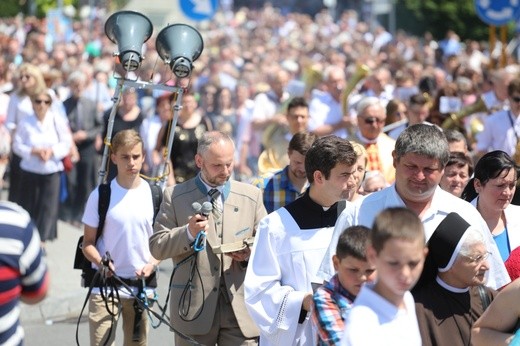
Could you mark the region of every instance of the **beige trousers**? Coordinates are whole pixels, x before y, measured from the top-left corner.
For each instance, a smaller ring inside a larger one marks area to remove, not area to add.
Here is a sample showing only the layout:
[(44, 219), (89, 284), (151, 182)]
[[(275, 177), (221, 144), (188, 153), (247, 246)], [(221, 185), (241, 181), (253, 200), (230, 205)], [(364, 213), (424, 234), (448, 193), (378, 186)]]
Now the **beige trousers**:
[(125, 346), (147, 346), (147, 336), (149, 328), (148, 323), (148, 316), (145, 310), (141, 315), (141, 327), (139, 341), (132, 341), (135, 314), (134, 311), (134, 299), (121, 299), (122, 311), (118, 310), (117, 300), (113, 307), (110, 301), (108, 305), (112, 312), (116, 314), (113, 325), (112, 324), (112, 317), (107, 310), (105, 303), (99, 294), (95, 294), (90, 296), (89, 307), (89, 318), (90, 346), (104, 345), (109, 333), (110, 333), (110, 340), (107, 345), (115, 346), (115, 335), (119, 318), (122, 314), (123, 323), (124, 343)]

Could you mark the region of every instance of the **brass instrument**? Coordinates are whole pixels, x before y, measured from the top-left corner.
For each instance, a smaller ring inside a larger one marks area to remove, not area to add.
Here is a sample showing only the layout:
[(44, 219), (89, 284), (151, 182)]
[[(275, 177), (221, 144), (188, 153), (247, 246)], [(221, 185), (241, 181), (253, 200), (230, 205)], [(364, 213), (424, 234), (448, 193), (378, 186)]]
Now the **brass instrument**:
[(289, 162), (287, 152), (288, 145), (289, 143), (286, 138), (286, 135), (289, 131), (287, 126), (275, 123), (268, 126), (264, 131), (262, 135), (262, 142), (264, 149), (258, 159), (258, 172), (259, 176), (266, 176), (284, 168)]
[(469, 125), (470, 135), (471, 133), (472, 138), (473, 138), (484, 129), (484, 125), (481, 119), (481, 118), (476, 117), (472, 119), (471, 118)]
[(342, 109), (343, 115), (346, 115), (348, 111), (348, 99), (350, 94), (361, 80), (367, 77), (370, 72), (370, 68), (366, 65), (362, 64), (363, 65), (358, 65), (354, 73), (349, 80), (345, 88), (342, 93)]
[(323, 78), (322, 71), (322, 67), (318, 64), (313, 64), (305, 67), (302, 74), (302, 80), (305, 86), (305, 92), (308, 93), (318, 86), (318, 84), (322, 82)]
[(393, 123), (384, 126), (382, 132), (387, 133), (399, 127), (408, 123), (410, 121), (406, 118), (402, 119)]
[[(457, 127), (461, 127), (461, 120), (470, 115), (475, 113), (484, 112), (488, 112), (487, 105), (486, 107), (485, 103), (481, 97), (479, 100), (469, 106), (462, 109), (459, 112), (450, 114), (450, 116), (444, 120), (441, 126), (444, 129), (448, 129)], [(474, 126), (476, 130), (477, 128), (476, 123)]]

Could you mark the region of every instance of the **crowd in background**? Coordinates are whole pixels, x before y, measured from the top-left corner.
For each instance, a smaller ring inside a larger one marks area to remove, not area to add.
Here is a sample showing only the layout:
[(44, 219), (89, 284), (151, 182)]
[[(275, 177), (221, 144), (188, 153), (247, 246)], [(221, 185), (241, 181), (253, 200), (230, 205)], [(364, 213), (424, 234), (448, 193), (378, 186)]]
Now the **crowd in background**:
[[(275, 94), (281, 104), (299, 95), (311, 104), (308, 129), (320, 135), (331, 133), (347, 136), (356, 133), (358, 102), (366, 96), (377, 97), (386, 110), (386, 125), (409, 117), (409, 124), (426, 121), (440, 125), (452, 113), (475, 103), (484, 94), (493, 90), (492, 76), (499, 73), (493, 69), (488, 50), (478, 41), (463, 41), (452, 31), (437, 41), (428, 33), (418, 38), (399, 31), (394, 36), (380, 25), (373, 30), (353, 11), (345, 11), (336, 22), (328, 11), (320, 12), (313, 18), (305, 14), (285, 13), (267, 4), (257, 11), (243, 8), (233, 12), (218, 12), (214, 18), (197, 26), (204, 39), (204, 52), (195, 63), (177, 126), (182, 133), (173, 145), (181, 148), (180, 138), (191, 138), (188, 147), (193, 148), (201, 131), (212, 129), (223, 130), (231, 135), (237, 144), (235, 178), (250, 182), (259, 175), (258, 158), (265, 146), (262, 142), (262, 134), (272, 123), (286, 125), (280, 108), (271, 114), (265, 110), (262, 101)], [(13, 110), (23, 97), (31, 97), (35, 87), (24, 86), (23, 72), (28, 66), (53, 92), (52, 111), (68, 118), (74, 143), (73, 149), (78, 151), (76, 168), (67, 173), (68, 191), (63, 189), (60, 217), (78, 224), (88, 192), (95, 186), (109, 114), (114, 104), (112, 98), (118, 78), (124, 74), (112, 55), (118, 48), (104, 33), (104, 23), (108, 15), (99, 9), (93, 19), (72, 21), (73, 31), (67, 35), (49, 31), (46, 20), (20, 16), (0, 21), (0, 98), (0, 124), (9, 128), (12, 138), (19, 119)], [(163, 91), (129, 88), (124, 90), (115, 125), (116, 129), (133, 128), (141, 131), (148, 156), (144, 173), (150, 176), (157, 174), (166, 142), (164, 124), (173, 114), (167, 100), (173, 101), (170, 95)], [(173, 84), (173, 74), (157, 55), (154, 36), (144, 44), (144, 59), (140, 68), (126, 76), (158, 84)], [(333, 114), (319, 114), (319, 98), (333, 89), (333, 69), (340, 72), (336, 93), (343, 97), (344, 89), (350, 88), (346, 112), (334, 120)], [(193, 150), (174, 149), (171, 156), (175, 164), (168, 184), (188, 180), (196, 171), (193, 165)], [(8, 165), (9, 142), (7, 132), (3, 128), (2, 167), (12, 190), (17, 182), (17, 154)], [(469, 116), (459, 124), (471, 150), (482, 121), (471, 121)], [(71, 116), (80, 97), (96, 104), (88, 114), (89, 121), (85, 122), (84, 116)], [(402, 129), (398, 127), (386, 132), (395, 139)], [(510, 68), (516, 62), (509, 61)], [(454, 98), (455, 105), (449, 103)]]
[[(113, 96), (121, 79), (138, 80), (154, 85), (177, 85), (171, 69), (157, 56), (155, 34), (144, 44), (142, 65), (134, 72), (125, 72), (113, 54), (118, 48), (104, 33), (104, 23), (109, 14), (99, 9), (88, 19), (72, 21), (72, 30), (64, 32), (47, 20), (20, 16), (0, 20), (0, 178), (9, 190), (8, 199), (26, 208), (39, 231), (43, 250), (46, 241), (56, 239), (58, 218), (80, 227), (87, 198), (101, 178), (113, 178), (118, 174), (116, 165), (103, 161), (110, 126), (113, 136), (131, 128), (139, 132), (146, 155), (141, 173), (148, 180), (163, 178), (167, 186), (193, 182), (204, 162), (196, 162), (197, 146), (213, 129), (231, 136), (237, 148), (228, 143), (225, 153), (234, 157), (234, 179), (262, 187), (264, 203), (274, 219), (279, 205), (310, 192), (313, 183), (302, 169), (308, 149), (321, 159), (312, 143), (335, 140), (330, 133), (349, 140), (352, 145), (341, 142), (349, 153), (348, 195), (340, 195), (353, 203), (358, 223), (370, 227), (381, 202), (365, 196), (373, 192), (415, 211), (422, 218), (428, 238), (435, 230), (434, 224), (452, 211), (465, 212), (467, 221), (481, 221), (486, 237), (478, 242), (479, 257), (454, 249), (449, 263), (441, 263), (459, 270), (470, 263), (480, 273), (477, 280), (463, 282), (463, 289), (480, 285), (492, 263), (490, 286), (497, 289), (519, 275), (514, 251), (520, 243), (516, 230), (517, 206), (513, 206), (520, 156), (520, 67), (513, 57), (507, 57), (507, 66), (499, 66), (484, 43), (462, 39), (451, 30), (442, 39), (427, 33), (418, 38), (401, 31), (392, 34), (381, 25), (368, 25), (351, 9), (338, 16), (325, 11), (314, 15), (287, 13), (266, 3), (261, 9), (218, 12), (212, 20), (196, 25), (204, 40), (204, 52), (194, 63), (193, 72), (183, 92), (180, 111), (174, 113), (177, 96), (160, 88), (138, 88), (124, 85), (117, 106)], [(461, 340), (469, 337), (474, 317), (461, 334)], [(429, 197), (415, 205), (415, 190)], [(283, 190), (283, 184), (294, 184), (291, 196)], [(459, 242), (470, 225), (466, 222), (454, 245)], [(173, 114), (179, 115), (174, 129), (170, 129)], [(336, 221), (339, 213), (329, 209), (330, 218)], [(426, 152), (413, 152), (415, 147), (427, 148)], [(343, 221), (348, 219), (350, 208), (345, 209)], [(174, 143), (170, 152), (165, 151), (170, 141)], [(482, 302), (476, 317), (486, 308)], [(109, 126), (109, 116), (114, 114), (114, 123)], [(421, 182), (413, 182), (415, 176), (423, 177)], [(338, 222), (336, 236), (343, 230)], [(186, 215), (193, 212), (186, 203)], [(218, 156), (216, 150), (207, 160)], [(440, 290), (433, 281), (428, 284)]]

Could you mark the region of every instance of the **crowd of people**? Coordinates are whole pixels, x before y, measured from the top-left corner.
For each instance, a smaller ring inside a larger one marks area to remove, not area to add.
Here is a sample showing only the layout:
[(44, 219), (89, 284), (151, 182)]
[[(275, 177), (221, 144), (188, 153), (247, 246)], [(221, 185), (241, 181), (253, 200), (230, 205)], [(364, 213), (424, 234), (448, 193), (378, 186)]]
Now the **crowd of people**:
[[(196, 61), (182, 100), (174, 130), (170, 128), (178, 95), (160, 89), (123, 86), (119, 105), (112, 99), (118, 80), (128, 79), (172, 86), (176, 81), (168, 65), (160, 65), (153, 38), (143, 43), (143, 61), (136, 71), (126, 72), (112, 55), (118, 49), (104, 34), (105, 13), (100, 10), (95, 17), (73, 22), (71, 35), (61, 36), (49, 30), (44, 19), (18, 17), (0, 20), (0, 180), (9, 188), (9, 200), (25, 208), (39, 233), (40, 252), (35, 261), (45, 254), (45, 242), (56, 239), (58, 218), (84, 229), (84, 252), (92, 267), (121, 277), (132, 288), (116, 298), (121, 301), (125, 337), (146, 345), (147, 328), (133, 330), (130, 322), (137, 312), (133, 295), (143, 291), (138, 279), (152, 280), (160, 261), (170, 259), (179, 266), (172, 282), (170, 318), (176, 330), (175, 344), (248, 345), (362, 345), (374, 344), (425, 345), (455, 344), (466, 345), (498, 335), (506, 341), (514, 337), (516, 312), (507, 315), (508, 323), (494, 324), (493, 319), (517, 292), (518, 263), (515, 196), (520, 160), (520, 65), (512, 57), (500, 68), (486, 47), (477, 41), (463, 41), (452, 31), (437, 41), (427, 33), (421, 39), (399, 31), (393, 35), (379, 25), (372, 30), (354, 11), (345, 11), (336, 21), (326, 10), (314, 16), (283, 12), (267, 3), (262, 9), (217, 13), (214, 19), (197, 26), (204, 39), (204, 52)], [(113, 340), (110, 311), (106, 311), (102, 289), (94, 289), (89, 303), (91, 344)], [(112, 194), (105, 220), (98, 213), (101, 154), (110, 145), (106, 176)], [(152, 203), (145, 179), (164, 181), (164, 197), (158, 214), (140, 206)], [(211, 212), (192, 206), (211, 202)], [(111, 128), (112, 143), (105, 141)]]

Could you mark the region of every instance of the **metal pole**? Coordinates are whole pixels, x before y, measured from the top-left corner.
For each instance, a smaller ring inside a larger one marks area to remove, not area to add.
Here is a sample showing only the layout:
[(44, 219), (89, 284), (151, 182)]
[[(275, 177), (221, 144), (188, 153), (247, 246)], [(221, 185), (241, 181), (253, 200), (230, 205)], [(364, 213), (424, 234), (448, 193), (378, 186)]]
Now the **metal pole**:
[(172, 125), (165, 155), (166, 157), (159, 170), (159, 175), (161, 182), (161, 188), (164, 184), (165, 180), (163, 176), (167, 166), (169, 154), (173, 143), (173, 138), (175, 129), (179, 115), (177, 114), (182, 107), (181, 104), (183, 89), (175, 86), (162, 85), (157, 85), (147, 82), (130, 80), (122, 78), (117, 78), (118, 82), (115, 90), (113, 99), (114, 103), (109, 116), (107, 127), (107, 133), (104, 139), (104, 145), (103, 156), (99, 173), (99, 179), (98, 184), (107, 183), (106, 176), (109, 159), (109, 152), (116, 112), (121, 99), (122, 89), (124, 85), (138, 89), (145, 89), (164, 90), (174, 93), (175, 100), (175, 104), (173, 107), (173, 114)]
[(507, 26), (506, 25), (500, 27), (501, 48), (500, 68), (501, 67), (502, 68), (506, 67), (507, 63), (507, 56), (506, 52), (507, 40)]
[(496, 67), (495, 63), (493, 59), (493, 54), (495, 49), (496, 39), (496, 28), (494, 25), (490, 25), (489, 28), (489, 40), (490, 68), (493, 69)]
[(393, 37), (394, 36), (395, 38), (396, 32), (396, 0), (391, 0), (391, 3), (389, 17), (389, 30)]
[(122, 89), (124, 83), (124, 79), (120, 78), (117, 83), (113, 99), (114, 103), (112, 107), (111, 112), (109, 116), (107, 128), (107, 133), (103, 143), (104, 145), (103, 155), (99, 172), (98, 184), (106, 183), (106, 170), (108, 165), (109, 153), (109, 146), (111, 142), (114, 123), (116, 112), (121, 99)]

